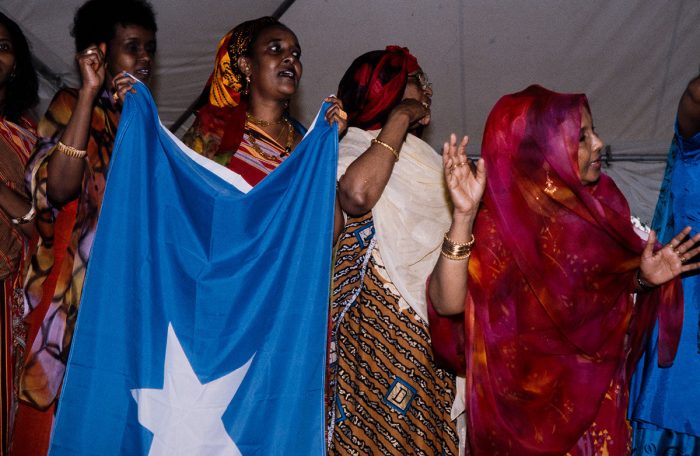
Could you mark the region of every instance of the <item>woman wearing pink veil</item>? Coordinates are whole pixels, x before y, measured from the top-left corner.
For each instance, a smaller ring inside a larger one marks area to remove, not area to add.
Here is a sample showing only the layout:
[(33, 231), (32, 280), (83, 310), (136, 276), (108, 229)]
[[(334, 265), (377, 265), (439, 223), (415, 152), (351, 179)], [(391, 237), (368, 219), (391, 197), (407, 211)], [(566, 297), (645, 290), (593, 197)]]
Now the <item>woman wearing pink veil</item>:
[[(453, 224), (445, 236), (442, 253), (429, 282), (429, 297), (436, 311), (429, 322), (435, 351), (466, 376), (465, 398), (470, 452), (477, 455), (622, 455), (630, 452), (630, 433), (626, 418), (629, 379), (644, 342), (655, 321), (659, 321), (659, 364), (670, 365), (676, 352), (682, 318), (682, 298), (677, 275), (700, 267), (686, 262), (698, 252), (699, 235), (686, 240), (691, 228), (684, 229), (665, 246), (655, 246), (655, 234), (644, 240), (633, 230), (627, 201), (611, 179), (600, 172), (603, 143), (595, 131), (586, 97), (581, 94), (560, 94), (535, 86), (499, 99), (487, 121), (482, 149), (483, 162), (474, 173), (465, 165), (464, 146), (446, 145), (444, 159), (446, 178), (454, 206)], [(464, 312), (464, 317), (448, 317)]]

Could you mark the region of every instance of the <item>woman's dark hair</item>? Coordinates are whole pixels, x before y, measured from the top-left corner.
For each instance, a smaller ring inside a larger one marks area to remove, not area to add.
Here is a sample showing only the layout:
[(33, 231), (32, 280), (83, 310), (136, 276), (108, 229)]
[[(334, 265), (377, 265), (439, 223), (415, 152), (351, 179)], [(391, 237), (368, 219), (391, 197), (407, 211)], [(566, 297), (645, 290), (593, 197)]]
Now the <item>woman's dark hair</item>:
[(80, 52), (91, 45), (96, 45), (100, 43), (109, 43), (115, 35), (117, 25), (125, 26), (132, 25), (140, 26), (150, 31), (157, 32), (157, 26), (155, 20), (155, 15), (151, 5), (146, 0), (88, 0), (75, 13), (71, 34), (75, 40), (76, 51)]
[(0, 23), (6, 28), (9, 33), (15, 55), (15, 69), (6, 86), (6, 93), (4, 106), (0, 106), (0, 114), (16, 124), (22, 115), (38, 103), (38, 79), (33, 64), (29, 44), (19, 26), (12, 20), (4, 14), (0, 12)]
[(252, 49), (261, 33), (269, 28), (275, 27), (285, 29), (292, 31), (277, 19), (269, 16), (265, 16), (257, 19), (245, 22), (236, 27), (236, 29), (244, 30), (249, 36), (246, 48), (242, 51), (241, 55), (250, 56), (252, 55)]

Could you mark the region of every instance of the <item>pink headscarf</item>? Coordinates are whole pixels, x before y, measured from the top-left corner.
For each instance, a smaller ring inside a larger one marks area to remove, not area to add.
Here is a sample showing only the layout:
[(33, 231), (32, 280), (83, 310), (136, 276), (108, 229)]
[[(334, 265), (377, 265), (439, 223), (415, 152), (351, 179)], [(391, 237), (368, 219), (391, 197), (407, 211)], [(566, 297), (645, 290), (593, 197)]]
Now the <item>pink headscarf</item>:
[[(581, 184), (577, 161), (582, 109), (589, 109), (585, 95), (556, 93), (533, 85), (523, 91), (500, 98), (487, 119), (482, 151), (488, 173), (487, 187), (473, 231), (477, 241), (469, 264), (468, 295), (465, 314), (466, 334), (467, 409), (471, 448), (474, 454), (566, 454), (597, 417), (602, 400), (614, 378), (622, 378), (625, 388), (633, 367), (658, 314), (660, 326), (659, 364), (669, 365), (676, 353), (682, 319), (682, 294), (677, 279), (651, 293), (640, 294), (635, 308), (631, 295), (644, 243), (631, 228), (629, 205), (612, 180), (604, 174), (594, 186)], [(459, 363), (458, 355), (440, 346), (445, 320), (433, 318), (430, 323), (436, 349)], [(633, 352), (628, 357), (625, 348), (626, 335)]]

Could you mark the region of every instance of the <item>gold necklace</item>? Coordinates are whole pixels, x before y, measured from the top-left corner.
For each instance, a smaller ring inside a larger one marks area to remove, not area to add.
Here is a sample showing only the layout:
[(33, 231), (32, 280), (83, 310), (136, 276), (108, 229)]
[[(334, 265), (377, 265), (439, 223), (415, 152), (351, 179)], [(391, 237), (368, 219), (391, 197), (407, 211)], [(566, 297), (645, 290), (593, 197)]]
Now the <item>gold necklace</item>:
[[(285, 123), (287, 130), (287, 139), (284, 152), (280, 153), (279, 157), (265, 153), (257, 143), (254, 131), (248, 127), (248, 120), (253, 120), (249, 122), (260, 126), (264, 126), (255, 122), (260, 119), (253, 118), (250, 114), (246, 114), (247, 120), (245, 130), (247, 131), (250, 144), (254, 151), (266, 159), (271, 161), (278, 160), (285, 157), (290, 154), (293, 143), (294, 135), (294, 129), (290, 121), (284, 116), (277, 124)], [(272, 126), (272, 123), (267, 124)], [(277, 140), (276, 142), (281, 145)], [(267, 122), (266, 120), (261, 122)]]
[(285, 117), (275, 121), (269, 121), (257, 118), (248, 112), (246, 112), (246, 120), (249, 122), (261, 127), (267, 127), (273, 125), (279, 125), (285, 123), (286, 119)]

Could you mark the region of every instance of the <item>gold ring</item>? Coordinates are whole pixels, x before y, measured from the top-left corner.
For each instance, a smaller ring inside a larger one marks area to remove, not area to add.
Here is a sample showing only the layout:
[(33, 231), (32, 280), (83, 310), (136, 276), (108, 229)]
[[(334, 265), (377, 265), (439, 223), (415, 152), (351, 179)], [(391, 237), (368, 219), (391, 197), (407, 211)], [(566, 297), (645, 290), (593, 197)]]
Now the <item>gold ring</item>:
[(425, 108), (426, 109), (430, 109), (430, 105), (426, 102), (421, 102), (421, 103)]
[(97, 49), (93, 48), (89, 48), (84, 50), (79, 54), (85, 56), (98, 53)]
[(685, 264), (688, 260), (689, 259), (683, 256), (679, 258), (681, 259), (680, 260), (682, 264)]
[(347, 114), (344, 110), (339, 108), (337, 114), (340, 119), (345, 120), (347, 119)]
[(118, 91), (115, 91), (112, 96), (113, 101), (116, 103), (119, 101), (119, 95)]

